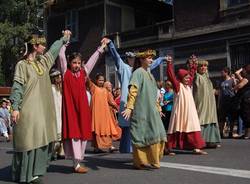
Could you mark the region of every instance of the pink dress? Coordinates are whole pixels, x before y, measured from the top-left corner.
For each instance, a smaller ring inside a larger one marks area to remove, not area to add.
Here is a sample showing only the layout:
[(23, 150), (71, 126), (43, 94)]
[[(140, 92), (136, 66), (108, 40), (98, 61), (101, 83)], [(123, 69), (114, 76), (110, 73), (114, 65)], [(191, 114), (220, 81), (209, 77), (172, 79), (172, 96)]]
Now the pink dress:
[(203, 139), (201, 134), (201, 130), (198, 116), (191, 89), (189, 85), (185, 85), (179, 82), (174, 75), (173, 68), (172, 64), (169, 64), (167, 68), (167, 73), (168, 77), (173, 84), (175, 93), (174, 98), (174, 103), (172, 111), (168, 130), (167, 134), (168, 144), (169, 149), (175, 148), (182, 149), (199, 149), (204, 147), (205, 143)]

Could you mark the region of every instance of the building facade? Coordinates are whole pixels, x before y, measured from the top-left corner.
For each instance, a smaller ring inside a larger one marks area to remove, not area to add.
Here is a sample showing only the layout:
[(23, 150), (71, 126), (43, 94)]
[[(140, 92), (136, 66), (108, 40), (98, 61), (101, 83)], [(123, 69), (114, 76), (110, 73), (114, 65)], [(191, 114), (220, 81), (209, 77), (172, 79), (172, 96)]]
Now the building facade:
[[(191, 1), (179, 0), (175, 0), (168, 4), (163, 1), (155, 0), (128, 0), (124, 1), (120, 0), (76, 0), (72, 1), (68, 0), (58, 0), (54, 3), (46, 8), (47, 36), (50, 43), (59, 35), (61, 30), (65, 28), (72, 30), (74, 36), (68, 52), (75, 51), (80, 51), (86, 59), (94, 52), (100, 41), (103, 36), (108, 36), (114, 41), (121, 55), (129, 50), (137, 50), (140, 48), (151, 48), (156, 49), (159, 55), (162, 56), (169, 54), (173, 55), (176, 68), (184, 67), (187, 58), (192, 54), (209, 61), (209, 66), (210, 76), (215, 79), (220, 76), (220, 72), (223, 67), (227, 66), (235, 70), (250, 61), (250, 0), (195, 0)], [(102, 72), (106, 74), (106, 78), (111, 81), (114, 85), (118, 85), (115, 66), (109, 55), (105, 55), (98, 63), (91, 75), (97, 72)], [(165, 68), (167, 64), (164, 63), (153, 72), (157, 80), (161, 80), (166, 79)]]

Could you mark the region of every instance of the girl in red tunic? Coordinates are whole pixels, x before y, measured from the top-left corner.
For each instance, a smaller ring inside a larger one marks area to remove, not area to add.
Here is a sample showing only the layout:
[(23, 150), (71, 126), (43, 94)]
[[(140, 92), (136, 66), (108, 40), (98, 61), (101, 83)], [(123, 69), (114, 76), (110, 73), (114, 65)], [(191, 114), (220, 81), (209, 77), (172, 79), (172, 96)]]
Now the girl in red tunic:
[(63, 47), (59, 55), (59, 57), (64, 75), (63, 84), (63, 120), (62, 135), (64, 142), (64, 146), (65, 154), (66, 158), (72, 158), (74, 165), (74, 171), (78, 173), (87, 173), (88, 169), (80, 165), (80, 161), (84, 158), (85, 148), (86, 148), (87, 140), (91, 140), (92, 136), (91, 129), (91, 112), (89, 107), (87, 98), (85, 82), (88, 75), (92, 70), (100, 55), (104, 51), (105, 44), (103, 43), (101, 47), (94, 53), (88, 61), (85, 66), (82, 66), (82, 58), (80, 53), (74, 53), (70, 55), (68, 69), (66, 69), (67, 61), (66, 63), (65, 51), (66, 47)]

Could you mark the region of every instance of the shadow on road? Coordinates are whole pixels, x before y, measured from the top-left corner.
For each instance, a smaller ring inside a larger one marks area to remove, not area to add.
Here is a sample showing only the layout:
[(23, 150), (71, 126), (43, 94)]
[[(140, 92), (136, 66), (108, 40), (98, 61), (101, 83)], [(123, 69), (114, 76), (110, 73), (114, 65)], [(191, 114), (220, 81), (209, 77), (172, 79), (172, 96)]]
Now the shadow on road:
[(60, 165), (53, 165), (51, 164), (48, 169), (47, 172), (54, 173), (61, 173), (68, 174), (72, 174), (73, 170), (73, 168), (68, 166)]
[(86, 167), (90, 168), (94, 170), (99, 170), (99, 167), (115, 169), (133, 169), (132, 165), (131, 167), (132, 159), (122, 160), (119, 158), (116, 159), (112, 158), (113, 159), (107, 158), (88, 157), (84, 160), (87, 161), (84, 163)]
[(11, 166), (8, 166), (0, 169), (0, 184), (1, 182), (1, 181), (10, 182), (12, 182), (11, 173)]

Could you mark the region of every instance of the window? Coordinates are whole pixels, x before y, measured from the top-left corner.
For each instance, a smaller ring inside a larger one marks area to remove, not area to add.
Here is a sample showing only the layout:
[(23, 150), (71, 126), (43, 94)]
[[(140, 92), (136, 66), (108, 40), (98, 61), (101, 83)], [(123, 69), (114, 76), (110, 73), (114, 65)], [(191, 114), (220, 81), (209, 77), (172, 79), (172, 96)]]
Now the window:
[(231, 7), (239, 5), (248, 3), (250, 1), (248, 0), (227, 0), (227, 7)]
[(106, 80), (111, 82), (113, 86), (114, 87), (118, 87), (119, 85), (118, 76), (117, 74), (115, 65), (114, 60), (113, 61), (110, 57), (106, 57), (105, 62), (106, 60)]
[(247, 6), (250, 2), (250, 0), (220, 0), (220, 10), (222, 11), (226, 11), (228, 9), (235, 8), (239, 8), (243, 6)]
[(231, 45), (230, 48), (230, 54), (231, 62), (231, 66), (234, 71), (245, 65), (249, 63), (250, 57), (250, 43), (240, 43), (242, 44)]
[(76, 10), (70, 10), (72, 11), (68, 11), (66, 14), (66, 21), (65, 26), (66, 24), (66, 29), (69, 29), (72, 33), (72, 38), (71, 36), (72, 41), (78, 41), (78, 27), (79, 29), (78, 22), (78, 11)]
[[(159, 51), (159, 56), (163, 57), (168, 55), (172, 55), (170, 56), (174, 57), (174, 49), (169, 47), (165, 47), (167, 48), (160, 48)], [(165, 60), (160, 66), (160, 80), (166, 80), (167, 78), (166, 69), (167, 71), (167, 64)]]

